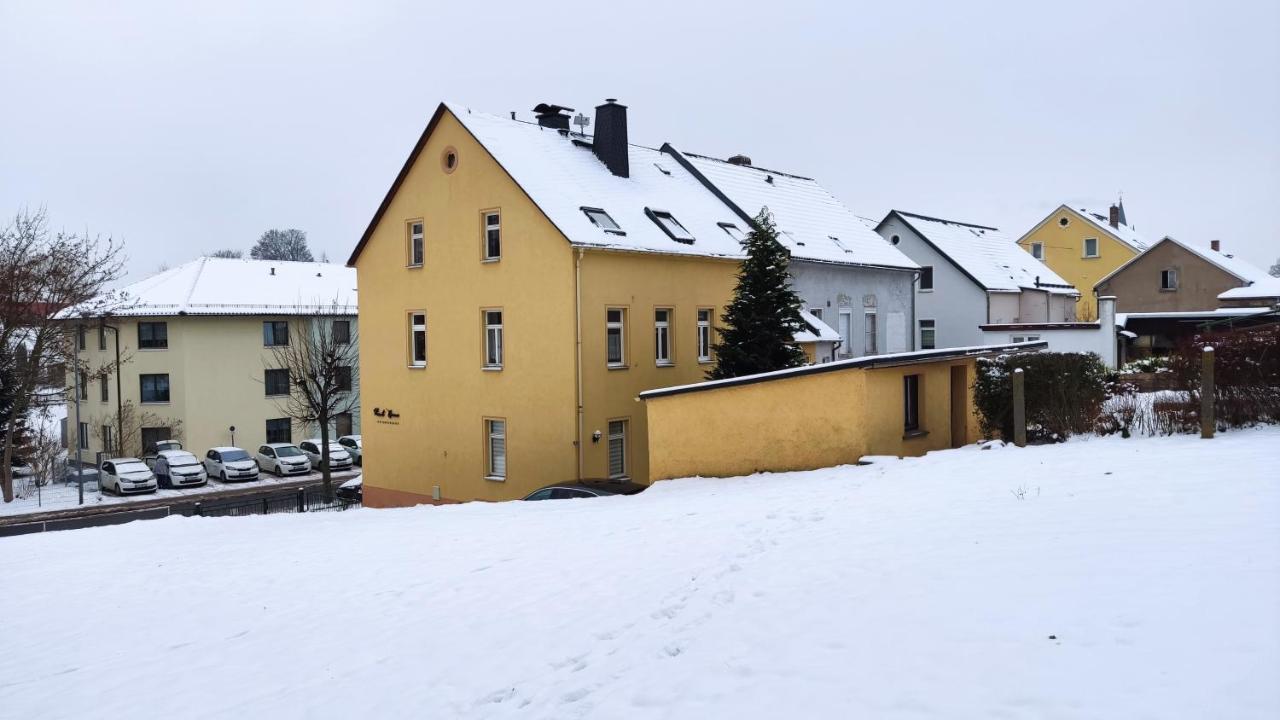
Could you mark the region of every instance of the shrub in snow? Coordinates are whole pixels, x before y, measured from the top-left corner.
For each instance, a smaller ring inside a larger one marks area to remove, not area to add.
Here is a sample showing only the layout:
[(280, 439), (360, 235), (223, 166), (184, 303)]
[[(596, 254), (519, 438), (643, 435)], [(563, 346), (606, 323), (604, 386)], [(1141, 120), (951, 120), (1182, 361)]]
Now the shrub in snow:
[[(1211, 345), (1214, 349), (1215, 420), (1219, 429), (1280, 422), (1280, 327), (1269, 326), (1196, 334), (1180, 345), (1169, 363), (1179, 388), (1189, 391), (1186, 402), (1190, 408), (1198, 409), (1200, 401), (1200, 379), (1204, 348)], [(1197, 424), (1187, 431), (1198, 429)]]
[(976, 410), (984, 436), (1013, 438), (1012, 370), (1022, 367), (1024, 374), (1027, 437), (1029, 442), (1061, 442), (1071, 435), (1092, 431), (1107, 396), (1107, 370), (1097, 354), (1041, 352), (978, 359), (974, 392)]

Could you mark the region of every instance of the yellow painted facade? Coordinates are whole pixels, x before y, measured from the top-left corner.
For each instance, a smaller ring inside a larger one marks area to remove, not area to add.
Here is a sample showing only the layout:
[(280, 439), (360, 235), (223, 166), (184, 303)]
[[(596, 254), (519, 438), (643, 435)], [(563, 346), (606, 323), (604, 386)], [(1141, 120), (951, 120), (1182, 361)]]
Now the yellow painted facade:
[[(1025, 250), (1031, 253), (1033, 244), (1040, 243), (1043, 247), (1043, 262), (1059, 275), (1081, 291), (1081, 297), (1077, 306), (1077, 319), (1081, 321), (1097, 320), (1097, 302), (1092, 290), (1098, 281), (1138, 254), (1135, 250), (1071, 208), (1063, 205), (1035, 226), (1017, 242)], [(1098, 257), (1087, 257), (1085, 253), (1085, 240), (1096, 237), (1098, 244)]]
[[(867, 455), (919, 456), (929, 451), (958, 446), (978, 439), (979, 430), (973, 404), (974, 359), (970, 357), (881, 367), (819, 366), (823, 371), (780, 376), (761, 381), (646, 398), (644, 402), (649, 424), (649, 462), (652, 479), (698, 476), (735, 476), (764, 471), (776, 472), (814, 469), (855, 462)], [(919, 432), (907, 432), (904, 427), (904, 375), (919, 375)]]
[[(115, 317), (108, 324), (119, 328), (122, 363), (119, 388), (123, 399), (134, 403), (134, 429), (125, 429), (132, 442), (121, 449), (126, 456), (142, 453), (140, 427), (169, 425), (165, 420), (181, 421), (179, 434), (184, 446), (201, 457), (208, 448), (232, 444), (231, 426), (236, 426), (234, 445), (252, 451), (266, 441), (266, 420), (287, 417), (281, 409), (284, 399), (266, 396), (263, 371), (274, 365), (271, 349), (264, 347), (263, 321), (288, 320), (291, 337), (299, 337), (313, 320), (278, 316), (165, 316), (152, 318)], [(87, 448), (81, 452), (89, 463), (103, 449), (104, 426), (111, 425), (113, 438), (119, 434), (115, 428), (117, 409), (117, 379), (113, 372), (108, 378), (104, 401), (100, 379), (91, 379), (80, 403), (80, 419), (89, 429)], [(80, 362), (93, 374), (115, 362), (115, 337), (111, 330), (105, 332), (105, 350), (100, 341), (96, 319), (85, 319), (86, 339)], [(167, 374), (169, 382), (169, 402), (141, 403), (140, 374)], [(162, 349), (138, 349), (138, 322), (165, 322), (169, 347)], [(74, 455), (78, 435), (73, 401), (68, 408), (68, 445)], [(304, 440), (310, 430), (293, 423), (293, 442)], [(74, 378), (68, 375), (68, 399), (73, 399)], [(353, 382), (358, 382), (359, 372), (353, 372)]]
[[(646, 417), (636, 397), (640, 390), (701, 380), (709, 365), (697, 361), (696, 318), (698, 308), (713, 308), (716, 319), (731, 295), (737, 264), (728, 260), (574, 248), (505, 171), (447, 110), (442, 109), (354, 260), (361, 294), (360, 307), (365, 504), (372, 506), (519, 498), (545, 484), (608, 476), (609, 422), (626, 421), (626, 476), (647, 483)], [(606, 313), (611, 307), (624, 311), (625, 368), (610, 368), (606, 362)], [(501, 369), (484, 368), (485, 309), (501, 310), (504, 355)], [(496, 480), (488, 467), (488, 419), (505, 423), (505, 478)], [(654, 310), (669, 309), (673, 364), (666, 368), (655, 363)], [(410, 315), (416, 311), (426, 314), (426, 364), (412, 368)], [(484, 212), (500, 214), (501, 258), (484, 260)], [(410, 267), (410, 227), (419, 219), (423, 225), (423, 264)], [(444, 159), (451, 151), (456, 162), (450, 171)]]

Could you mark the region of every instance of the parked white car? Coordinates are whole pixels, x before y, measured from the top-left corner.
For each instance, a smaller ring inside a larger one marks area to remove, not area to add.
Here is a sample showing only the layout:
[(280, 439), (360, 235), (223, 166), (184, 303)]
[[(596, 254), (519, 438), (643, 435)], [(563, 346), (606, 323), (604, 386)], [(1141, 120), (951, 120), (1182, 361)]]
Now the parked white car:
[[(350, 469), (353, 465), (353, 458), (344, 447), (336, 442), (330, 442), (329, 447), (329, 454), (332, 472)], [(310, 439), (299, 443), (299, 447), (307, 456), (313, 467), (318, 469), (323, 466), (320, 446), (322, 442), (318, 439)]]
[(362, 466), (362, 435), (347, 435), (339, 438), (338, 443), (352, 456), (355, 465)]
[(252, 457), (244, 449), (233, 447), (218, 447), (209, 450), (204, 460), (204, 467), (209, 477), (215, 477), (224, 482), (235, 480), (259, 480), (259, 473), (257, 465)]
[(165, 487), (187, 487), (200, 486), (207, 483), (208, 477), (204, 467), (198, 458), (188, 451), (175, 449), (159, 451), (152, 466), (153, 471), (161, 485)]
[(146, 465), (154, 471), (156, 461), (160, 453), (167, 450), (183, 450), (181, 441), (170, 439), (156, 441), (143, 455), (142, 460)]
[(156, 492), (158, 485), (155, 475), (140, 459), (128, 457), (105, 460), (100, 467), (99, 484), (102, 490), (109, 490), (119, 495)]
[(311, 473), (311, 462), (305, 453), (295, 445), (288, 443), (268, 443), (259, 447), (256, 459), (257, 465), (262, 471), (271, 472), (282, 476), (307, 474)]

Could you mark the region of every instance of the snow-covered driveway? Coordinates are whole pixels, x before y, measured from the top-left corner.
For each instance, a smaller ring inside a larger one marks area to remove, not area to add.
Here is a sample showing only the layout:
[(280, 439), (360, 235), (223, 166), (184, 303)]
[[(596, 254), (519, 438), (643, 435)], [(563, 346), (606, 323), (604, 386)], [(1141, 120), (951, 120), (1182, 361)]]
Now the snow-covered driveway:
[(667, 482), (635, 497), (218, 519), (177, 518), (0, 540), (0, 717), (850, 718), (1276, 718), (1280, 707), (1280, 427), (1198, 438), (1084, 439), (1053, 447), (965, 449), (859, 467), (734, 479)]

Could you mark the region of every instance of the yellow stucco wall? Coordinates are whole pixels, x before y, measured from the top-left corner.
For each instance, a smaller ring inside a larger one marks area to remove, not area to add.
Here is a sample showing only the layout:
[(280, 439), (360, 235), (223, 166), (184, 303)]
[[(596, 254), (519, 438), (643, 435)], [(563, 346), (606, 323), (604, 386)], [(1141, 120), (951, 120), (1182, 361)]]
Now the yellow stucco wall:
[[(122, 364), (120, 389), (124, 399), (134, 401), (136, 425), (151, 425), (159, 419), (180, 420), (183, 446), (201, 456), (208, 448), (232, 443), (229, 427), (236, 426), (235, 445), (251, 451), (266, 441), (266, 419), (286, 417), (282, 400), (265, 396), (264, 369), (276, 366), (270, 349), (263, 347), (263, 321), (287, 320), (292, 337), (301, 336), (311, 319), (259, 316), (173, 316), (152, 318), (113, 318), (111, 324), (120, 328)], [(89, 449), (83, 452), (86, 462), (102, 447), (100, 427), (114, 423), (117, 409), (117, 382), (113, 373), (108, 380), (108, 400), (103, 403), (98, 379), (90, 380), (87, 400), (81, 400), (81, 421), (90, 427)], [(96, 323), (90, 319), (82, 361), (93, 373), (115, 361), (115, 337), (107, 331), (107, 350), (100, 350)], [(169, 403), (142, 403), (139, 376), (143, 374), (169, 374), (170, 399)], [(167, 324), (168, 347), (164, 349), (137, 349), (137, 322), (158, 321)], [(69, 405), (68, 443), (74, 454), (76, 439), (75, 408)], [(311, 429), (293, 425), (294, 443), (303, 440)], [(143, 421), (143, 414), (153, 415), (157, 420)], [(125, 448), (126, 453), (138, 453), (140, 448)], [(139, 441), (138, 432), (125, 431)]]
[[(966, 431), (961, 439), (966, 443), (978, 437), (971, 390), (974, 360), (966, 359), (869, 369), (849, 368), (645, 399), (649, 425), (650, 474), (655, 479), (700, 476), (732, 476), (761, 471), (805, 470), (851, 463), (866, 455), (912, 456), (952, 446), (951, 423), (951, 365), (965, 367), (963, 412)], [(906, 374), (921, 374), (921, 428), (926, 433), (904, 437), (902, 379)]]
[[(1043, 262), (1082, 293), (1076, 309), (1077, 319), (1081, 321), (1097, 320), (1097, 306), (1093, 288), (1097, 282), (1136, 255), (1135, 251), (1071, 209), (1063, 206), (1042, 221), (1017, 242), (1023, 249), (1030, 253), (1032, 243), (1043, 243), (1044, 251)], [(1085, 258), (1083, 241), (1087, 238), (1098, 238), (1099, 257)], [(1066, 227), (1059, 225), (1062, 218), (1069, 220)]]

